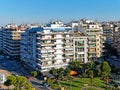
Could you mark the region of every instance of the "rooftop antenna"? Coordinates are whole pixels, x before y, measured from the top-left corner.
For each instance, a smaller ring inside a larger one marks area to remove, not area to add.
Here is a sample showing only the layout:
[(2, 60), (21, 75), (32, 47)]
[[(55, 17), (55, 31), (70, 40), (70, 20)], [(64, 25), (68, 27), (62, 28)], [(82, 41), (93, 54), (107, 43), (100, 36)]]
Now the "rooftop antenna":
[(12, 17), (12, 25), (13, 23), (13, 15)]

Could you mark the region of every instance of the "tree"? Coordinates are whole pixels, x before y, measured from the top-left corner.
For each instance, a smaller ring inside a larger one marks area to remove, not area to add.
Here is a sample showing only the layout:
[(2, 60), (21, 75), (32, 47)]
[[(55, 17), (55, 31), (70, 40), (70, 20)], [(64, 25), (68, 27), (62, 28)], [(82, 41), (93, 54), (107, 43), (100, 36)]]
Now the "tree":
[(46, 81), (47, 83), (48, 84), (52, 84), (52, 80), (49, 78), (48, 77)]
[(8, 80), (3, 83), (5, 84), (3, 85), (8, 86), (8, 90), (9, 90), (9, 86), (12, 85), (12, 84), (10, 80)]
[(36, 77), (37, 75), (37, 71), (32, 71), (31, 74), (32, 76)]
[(26, 90), (32, 90), (32, 88), (31, 83), (26, 82), (24, 86)]
[(107, 63), (109, 62), (104, 61), (101, 66), (101, 71), (102, 73), (101, 74), (104, 78), (104, 76), (108, 76), (110, 74), (111, 70), (111, 68), (109, 64)]
[(16, 84), (13, 86), (16, 86), (16, 89), (19, 90), (24, 86), (25, 86), (26, 82), (27, 79), (23, 76), (16, 76)]
[(50, 73), (54, 75), (55, 77), (57, 74), (57, 69), (53, 68), (50, 70)]
[(4, 85), (8, 86), (8, 90), (10, 85), (14, 85), (16, 82), (16, 77), (14, 76), (8, 76), (6, 81), (5, 81)]
[(72, 60), (74, 61), (70, 62), (69, 66), (71, 70), (79, 70), (83, 67), (82, 66), (80, 62), (81, 61), (76, 60)]
[(8, 90), (10, 85), (14, 85), (15, 86), (15, 90), (31, 90), (32, 89), (31, 84), (27, 82), (27, 79), (23, 76), (8, 76), (6, 82), (5, 81), (4, 85), (8, 86)]
[(63, 73), (64, 72), (64, 68), (60, 68), (58, 71), (59, 73)]
[(66, 68), (64, 71), (65, 76), (69, 76), (70, 74), (71, 69), (70, 68)]

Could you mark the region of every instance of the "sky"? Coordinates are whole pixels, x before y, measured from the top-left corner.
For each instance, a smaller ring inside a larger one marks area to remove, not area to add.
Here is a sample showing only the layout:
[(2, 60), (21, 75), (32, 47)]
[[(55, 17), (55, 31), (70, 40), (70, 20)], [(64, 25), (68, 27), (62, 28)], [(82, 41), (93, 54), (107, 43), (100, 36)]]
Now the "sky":
[(4, 25), (10, 23), (14, 23), (18, 24), (25, 23), (45, 23), (50, 21), (61, 20), (64, 22), (70, 21), (73, 20), (78, 20), (81, 18), (85, 18), (102, 21), (108, 20), (106, 21), (116, 20), (120, 20), (120, 0), (0, 0), (0, 25)]

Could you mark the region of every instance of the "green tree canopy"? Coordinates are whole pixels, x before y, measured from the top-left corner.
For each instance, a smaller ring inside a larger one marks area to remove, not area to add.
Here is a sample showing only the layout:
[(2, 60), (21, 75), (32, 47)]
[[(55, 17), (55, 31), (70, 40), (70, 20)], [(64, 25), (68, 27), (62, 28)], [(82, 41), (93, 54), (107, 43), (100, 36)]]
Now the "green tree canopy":
[(26, 90), (32, 90), (32, 88), (31, 83), (26, 82), (24, 86)]
[(4, 84), (6, 87), (7, 85), (9, 90), (9, 86), (15, 84), (16, 82), (16, 77), (14, 76), (8, 76), (6, 82), (5, 80)]
[(27, 90), (31, 90), (32, 89), (31, 84), (27, 82), (27, 79), (23, 76), (8, 76), (6, 82), (3, 84), (7, 86), (14, 85), (15, 86), (15, 90), (23, 90), (21, 89)]
[(109, 62), (104, 61), (101, 66), (101, 72), (102, 76), (108, 76), (110, 74), (111, 70), (111, 68), (109, 64), (107, 63)]
[(15, 83), (14, 87), (15, 85), (18, 90), (23, 87), (26, 83), (26, 79), (27, 80), (24, 76), (16, 76), (16, 85)]
[(31, 74), (32, 76), (36, 77), (37, 75), (37, 71), (32, 71)]
[(69, 66), (71, 70), (78, 70), (82, 68), (82, 66), (80, 62), (81, 61), (76, 60), (72, 60), (74, 61), (70, 62)]
[(54, 76), (57, 75), (57, 69), (53, 68), (50, 70), (50, 73), (54, 75)]

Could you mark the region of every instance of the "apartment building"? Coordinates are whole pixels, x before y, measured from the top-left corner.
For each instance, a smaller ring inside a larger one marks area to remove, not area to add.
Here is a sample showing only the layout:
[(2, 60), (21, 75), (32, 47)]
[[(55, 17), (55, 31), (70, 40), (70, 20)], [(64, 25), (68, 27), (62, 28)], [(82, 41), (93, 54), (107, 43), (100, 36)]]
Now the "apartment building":
[[(77, 23), (79, 24), (71, 24), (74, 25), (78, 30), (76, 31), (80, 31), (83, 35), (87, 37), (87, 45), (88, 45), (87, 49), (88, 61), (91, 62), (89, 61), (94, 61), (98, 58), (102, 57), (102, 53), (105, 51), (103, 49), (104, 45), (103, 44), (105, 40), (105, 38), (103, 34), (103, 29), (100, 23), (95, 22), (91, 20), (83, 19), (82, 19)], [(73, 30), (74, 32), (74, 28), (73, 26)]]
[(2, 28), (0, 28), (0, 51), (2, 51), (3, 43), (2, 44), (3, 40), (2, 41), (3, 37), (2, 39), (3, 36), (2, 33)]
[(26, 30), (24, 34), (23, 32), (21, 35), (21, 60), (25, 62), (27, 64), (33, 67), (37, 70), (40, 70), (41, 72), (50, 70), (51, 68), (56, 67), (54, 68), (67, 67), (69, 63), (69, 62), (76, 59), (81, 61), (81, 63), (85, 63), (88, 61), (87, 56), (87, 37), (85, 37), (81, 36), (81, 33), (76, 33), (78, 34), (73, 33), (72, 28), (68, 26), (64, 25), (60, 22), (55, 22), (45, 27), (34, 28)]
[(88, 57), (87, 59), (88, 55), (88, 48), (87, 50), (88, 46), (88, 43), (87, 45), (88, 40), (86, 36), (82, 36), (78, 37), (74, 36), (73, 40), (74, 52), (74, 60), (79, 60), (82, 64), (83, 62), (83, 64), (88, 62)]
[(115, 49), (116, 47), (116, 49), (118, 53), (119, 56), (120, 54), (120, 27), (118, 26), (117, 25), (114, 29), (113, 36), (113, 45), (112, 45)]
[(113, 44), (113, 34), (114, 28), (114, 24), (112, 24), (108, 22), (109, 23), (106, 23), (102, 25), (103, 29), (103, 33), (106, 38), (105, 42), (109, 44)]
[(19, 27), (16, 25), (6, 25), (2, 30), (2, 51), (7, 54), (13, 59), (15, 58), (16, 60), (20, 55), (20, 34), (24, 32), (24, 29)]

